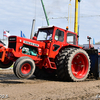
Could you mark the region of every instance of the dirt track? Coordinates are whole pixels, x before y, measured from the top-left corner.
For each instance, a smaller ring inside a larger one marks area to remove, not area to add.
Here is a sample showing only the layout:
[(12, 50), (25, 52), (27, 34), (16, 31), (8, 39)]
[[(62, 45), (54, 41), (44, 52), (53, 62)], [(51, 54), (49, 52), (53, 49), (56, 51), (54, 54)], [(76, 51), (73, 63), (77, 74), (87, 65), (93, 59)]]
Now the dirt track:
[[(21, 80), (17, 78), (14, 74), (12, 70), (0, 70), (0, 100), (98, 100), (100, 99), (100, 85), (100, 80), (92, 80), (81, 82), (63, 82), (52, 80), (43, 80), (34, 78), (34, 75), (31, 79), (25, 80)], [(97, 95), (98, 93), (98, 96)], [(3, 97), (4, 96), (6, 97)]]

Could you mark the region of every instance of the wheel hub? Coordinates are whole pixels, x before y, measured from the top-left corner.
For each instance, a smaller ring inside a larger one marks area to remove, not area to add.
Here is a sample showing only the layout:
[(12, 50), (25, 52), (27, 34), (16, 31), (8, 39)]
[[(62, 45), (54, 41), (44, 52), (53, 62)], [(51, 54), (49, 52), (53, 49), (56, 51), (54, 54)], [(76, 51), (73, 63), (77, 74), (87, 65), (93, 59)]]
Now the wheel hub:
[(21, 72), (24, 74), (28, 74), (31, 70), (31, 65), (27, 63), (25, 63), (21, 68)]
[(87, 57), (83, 54), (81, 53), (79, 53), (75, 55), (72, 61), (71, 70), (72, 68), (72, 73), (74, 76), (75, 77), (80, 79), (84, 77), (86, 74), (88, 70), (88, 61)]

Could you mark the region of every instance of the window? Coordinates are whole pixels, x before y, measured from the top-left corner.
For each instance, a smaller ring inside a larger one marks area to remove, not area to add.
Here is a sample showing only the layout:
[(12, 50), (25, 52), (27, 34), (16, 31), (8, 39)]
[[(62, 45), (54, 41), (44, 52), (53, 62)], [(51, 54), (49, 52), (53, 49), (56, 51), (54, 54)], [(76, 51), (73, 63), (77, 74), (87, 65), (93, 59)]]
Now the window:
[(67, 33), (67, 43), (76, 45), (76, 35), (71, 33)]
[(64, 32), (58, 29), (57, 28), (55, 36), (55, 40), (63, 42), (64, 40)]
[(53, 29), (52, 28), (50, 29), (40, 29), (38, 33), (37, 40), (48, 40), (52, 39)]

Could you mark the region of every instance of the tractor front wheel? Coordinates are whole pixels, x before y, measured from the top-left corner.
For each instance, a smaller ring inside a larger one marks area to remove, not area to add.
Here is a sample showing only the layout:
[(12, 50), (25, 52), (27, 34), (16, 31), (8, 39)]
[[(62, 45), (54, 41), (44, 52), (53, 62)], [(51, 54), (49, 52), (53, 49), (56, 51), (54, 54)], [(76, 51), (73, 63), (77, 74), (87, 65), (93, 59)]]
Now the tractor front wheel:
[(18, 78), (27, 79), (25, 78), (30, 78), (33, 74), (35, 70), (35, 64), (33, 60), (31, 58), (27, 57), (21, 57), (18, 59), (17, 60), (14, 65), (13, 68), (13, 70), (15, 74)]

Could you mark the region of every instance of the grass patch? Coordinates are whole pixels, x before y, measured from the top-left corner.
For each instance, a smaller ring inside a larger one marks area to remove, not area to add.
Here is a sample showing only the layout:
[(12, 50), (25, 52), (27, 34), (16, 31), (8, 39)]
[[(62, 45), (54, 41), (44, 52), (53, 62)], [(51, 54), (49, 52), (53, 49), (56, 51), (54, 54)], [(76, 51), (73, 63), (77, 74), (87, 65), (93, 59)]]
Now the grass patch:
[(12, 68), (13, 68), (13, 66), (13, 65), (9, 67)]

